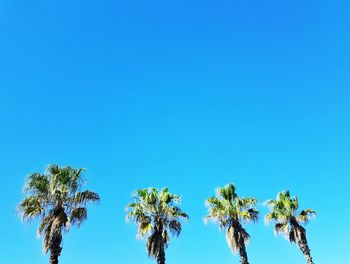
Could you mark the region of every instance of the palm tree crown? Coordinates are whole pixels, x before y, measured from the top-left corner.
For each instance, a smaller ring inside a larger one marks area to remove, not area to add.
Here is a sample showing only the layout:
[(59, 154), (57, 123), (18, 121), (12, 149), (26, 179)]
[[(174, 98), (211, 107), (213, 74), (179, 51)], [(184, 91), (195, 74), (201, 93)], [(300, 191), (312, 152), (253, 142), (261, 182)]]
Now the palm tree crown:
[(250, 237), (242, 225), (242, 222), (250, 223), (249, 222), (258, 220), (258, 212), (255, 207), (258, 200), (252, 197), (244, 198), (238, 196), (234, 184), (229, 184), (216, 190), (216, 196), (213, 196), (207, 199), (205, 204), (208, 208), (208, 214), (205, 219), (206, 222), (211, 221), (217, 224), (222, 229), (226, 229), (226, 239), (229, 246), (233, 252), (239, 252), (241, 257), (241, 262), (244, 264), (248, 263), (248, 260), (245, 247)]
[(310, 253), (310, 250), (307, 243), (306, 234), (306, 229), (301, 225), (308, 223), (311, 217), (317, 213), (311, 209), (306, 209), (298, 212), (299, 202), (297, 197), (291, 197), (290, 192), (288, 190), (278, 193), (276, 199), (269, 200), (265, 203), (270, 207), (270, 212), (266, 215), (265, 220), (268, 222), (275, 221), (275, 234), (280, 233), (287, 237), (290, 242), (298, 244), (299, 247), (302, 251), (306, 258), (308, 263), (313, 263)]
[(100, 199), (98, 194), (88, 190), (84, 191), (80, 191), (83, 181), (82, 175), (83, 169), (76, 169), (69, 167), (60, 167), (56, 165), (50, 165), (44, 174), (36, 173), (29, 176), (26, 182), (24, 189), (26, 196), (19, 205), (19, 210), (23, 219), (28, 221), (39, 217), (41, 220), (38, 230), (38, 234), (43, 236), (43, 250), (46, 254), (49, 250), (51, 254), (50, 263), (58, 263), (58, 257), (61, 252), (62, 233), (63, 229), (68, 230), (71, 225), (75, 225), (80, 226), (87, 217), (87, 209), (84, 207), (87, 202), (98, 202)]
[(148, 255), (156, 259), (159, 264), (165, 263), (165, 249), (169, 244), (170, 237), (169, 232), (177, 237), (181, 231), (181, 220), (188, 220), (188, 215), (182, 211), (178, 205), (180, 204), (180, 197), (177, 195), (169, 192), (168, 188), (163, 188), (159, 190), (155, 188), (145, 188), (137, 191), (133, 202), (127, 205), (128, 214), (127, 212), (127, 219), (135, 222), (138, 226), (138, 237), (147, 238), (146, 248)]

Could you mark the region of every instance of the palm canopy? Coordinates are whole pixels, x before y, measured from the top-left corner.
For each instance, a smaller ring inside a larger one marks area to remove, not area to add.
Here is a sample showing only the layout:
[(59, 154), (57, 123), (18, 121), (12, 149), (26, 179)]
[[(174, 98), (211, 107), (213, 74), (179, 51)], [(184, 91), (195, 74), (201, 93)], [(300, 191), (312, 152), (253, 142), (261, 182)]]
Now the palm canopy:
[(222, 229), (227, 229), (226, 238), (229, 246), (233, 252), (239, 251), (241, 247), (249, 241), (249, 235), (241, 225), (241, 222), (249, 223), (249, 222), (258, 220), (258, 212), (256, 208), (257, 199), (252, 197), (242, 198), (236, 192), (236, 188), (234, 184), (227, 184), (227, 185), (216, 190), (216, 195), (207, 199), (205, 203), (208, 209), (208, 213), (205, 219), (206, 222), (210, 221), (216, 223)]
[(163, 188), (159, 190), (155, 188), (145, 188), (143, 189), (139, 189), (135, 194), (133, 202), (127, 205), (127, 213), (126, 220), (135, 222), (138, 227), (137, 238), (147, 238), (147, 244), (146, 248), (148, 255), (157, 259), (164, 249), (164, 245), (168, 246), (170, 238), (168, 231), (177, 237), (181, 231), (181, 220), (188, 220), (188, 215), (182, 211), (179, 206), (180, 202), (180, 196), (169, 192), (168, 188)]
[(299, 202), (297, 197), (291, 197), (290, 193), (287, 189), (277, 194), (276, 200), (270, 200), (266, 201), (267, 206), (270, 208), (270, 212), (265, 217), (266, 222), (275, 221), (275, 232), (276, 234), (280, 233), (287, 237), (291, 242), (296, 243), (304, 239), (305, 235), (305, 229), (301, 225), (309, 222), (312, 216), (316, 215), (316, 212), (312, 209), (306, 209), (298, 212)]
[(26, 196), (19, 205), (19, 210), (23, 220), (29, 221), (38, 218), (42, 219), (38, 229), (38, 235), (43, 235), (43, 249), (45, 253), (61, 243), (62, 237), (62, 228), (67, 230), (70, 226), (75, 224), (79, 226), (83, 221), (87, 219), (87, 210), (84, 206), (89, 202), (98, 202), (100, 199), (98, 194), (89, 190), (81, 191), (81, 188), (84, 181), (82, 175), (83, 169), (75, 169), (71, 167), (60, 167), (57, 165), (49, 165), (44, 174), (36, 173), (32, 174), (27, 178), (24, 190)]

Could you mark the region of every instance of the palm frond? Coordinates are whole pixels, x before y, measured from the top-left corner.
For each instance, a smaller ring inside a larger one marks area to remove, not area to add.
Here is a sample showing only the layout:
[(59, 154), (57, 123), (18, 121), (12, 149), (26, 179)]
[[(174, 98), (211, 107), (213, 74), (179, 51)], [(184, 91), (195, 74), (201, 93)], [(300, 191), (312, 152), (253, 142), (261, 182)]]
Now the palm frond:
[(237, 238), (238, 236), (237, 232), (236, 232), (232, 226), (231, 226), (227, 229), (226, 236), (226, 240), (228, 244), (229, 247), (233, 253), (237, 253), (239, 249), (239, 242)]
[(77, 208), (73, 208), (69, 216), (69, 222), (71, 225), (75, 225), (75, 224), (79, 227), (87, 218), (87, 209), (83, 207), (79, 207)]
[(152, 231), (152, 225), (150, 219), (144, 219), (144, 221), (139, 224), (137, 237), (144, 237), (149, 233)]
[(45, 210), (42, 205), (39, 197), (37, 196), (29, 196), (22, 201), (19, 206), (19, 210), (21, 214), (23, 220), (31, 220), (37, 217), (45, 215), (44, 214)]
[(249, 223), (251, 221), (255, 222), (259, 221), (258, 220), (259, 211), (254, 208), (248, 208), (250, 209), (238, 212), (238, 217), (247, 223)]
[(283, 234), (285, 236), (289, 234), (289, 227), (287, 222), (283, 223), (276, 223), (274, 229), (275, 235), (277, 235), (279, 233)]
[(86, 205), (86, 203), (90, 202), (94, 202), (96, 203), (100, 201), (100, 199), (99, 195), (95, 192), (88, 190), (81, 192), (76, 192), (74, 196), (71, 199), (70, 197), (71, 202), (77, 205)]
[(49, 225), (53, 222), (55, 218), (53, 214), (48, 214), (48, 215), (44, 217), (40, 223), (39, 227), (37, 231), (38, 236), (41, 236), (45, 230), (46, 229), (47, 229)]
[(179, 236), (181, 232), (182, 226), (181, 228), (181, 223), (177, 220), (171, 220), (169, 224), (169, 229), (174, 236)]
[(316, 215), (316, 211), (312, 209), (304, 209), (306, 210), (302, 210), (296, 218), (300, 223), (305, 224), (309, 222), (312, 217)]
[(27, 182), (24, 189), (25, 189), (26, 192), (29, 193), (36, 195), (47, 195), (49, 190), (49, 182), (47, 176), (39, 173), (33, 173), (28, 177)]

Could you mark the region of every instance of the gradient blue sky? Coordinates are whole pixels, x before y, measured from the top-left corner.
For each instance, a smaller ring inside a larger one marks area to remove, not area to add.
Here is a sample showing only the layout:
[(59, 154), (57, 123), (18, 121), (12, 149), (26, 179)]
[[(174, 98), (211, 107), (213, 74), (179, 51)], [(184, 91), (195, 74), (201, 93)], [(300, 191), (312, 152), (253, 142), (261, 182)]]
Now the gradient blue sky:
[[(1, 171), (0, 264), (48, 263), (48, 257), (41, 253), (41, 240), (36, 238), (37, 223), (23, 225), (15, 213), (16, 205), (23, 196), (21, 192), (25, 176), (32, 172), (41, 172), (49, 162), (86, 168), (87, 187), (101, 193), (101, 205), (90, 207), (88, 220), (79, 230), (73, 229), (65, 237), (61, 263), (155, 263), (146, 256), (143, 241), (135, 240), (135, 226), (124, 223), (124, 207), (130, 200), (131, 192), (140, 187), (169, 187), (171, 191), (183, 195), (183, 209), (189, 213), (191, 221), (184, 225), (181, 237), (173, 240), (167, 251), (168, 264), (188, 264), (239, 263), (239, 258), (231, 254), (226, 244), (224, 234), (213, 225), (204, 225), (202, 219), (206, 212), (203, 202), (219, 186), (234, 181), (241, 196), (254, 195), (262, 202), (286, 187), (299, 196), (301, 207), (313, 207), (320, 215), (307, 226), (312, 253), (317, 264), (350, 263), (349, 245), (350, 227), (349, 221), (350, 131), (350, 1), (277, 1), (273, 0), (229, 1), (114, 1), (110, 0), (60, 1), (0, 0), (0, 134), (1, 142), (0, 153)], [(298, 249), (280, 237), (274, 237), (272, 228), (261, 222), (246, 227), (252, 238), (247, 250), (252, 263), (287, 264), (306, 263)], [(267, 210), (259, 205), (262, 216)]]

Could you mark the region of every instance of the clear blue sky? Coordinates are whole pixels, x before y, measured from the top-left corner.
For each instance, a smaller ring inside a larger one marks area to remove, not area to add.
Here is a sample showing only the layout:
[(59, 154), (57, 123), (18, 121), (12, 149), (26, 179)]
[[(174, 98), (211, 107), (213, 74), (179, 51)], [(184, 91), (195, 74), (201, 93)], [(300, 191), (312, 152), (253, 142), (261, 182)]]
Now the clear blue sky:
[[(309, 241), (316, 264), (350, 263), (349, 245), (350, 227), (349, 221), (350, 131), (350, 1), (278, 1), (272, 0), (232, 1), (117, 1), (113, 0), (57, 1), (0, 0), (0, 136), (1, 140), (0, 153), (1, 173), (0, 264), (48, 264), (48, 257), (41, 253), (41, 240), (36, 238), (37, 223), (23, 225), (15, 213), (16, 205), (23, 196), (21, 192), (25, 176), (32, 172), (41, 172), (49, 162), (86, 168), (87, 187), (101, 193), (101, 205), (90, 207), (88, 220), (79, 230), (73, 229), (65, 236), (61, 264), (84, 263), (155, 263), (145, 255), (144, 241), (135, 240), (136, 226), (124, 223), (124, 208), (130, 199), (131, 192), (140, 187), (169, 187), (171, 191), (182, 195), (184, 210), (190, 214), (191, 221), (184, 225), (181, 237), (172, 241), (167, 253), (168, 264), (188, 264), (239, 263), (239, 258), (232, 255), (226, 244), (224, 234), (213, 225), (204, 225), (202, 219), (206, 212), (203, 202), (219, 186), (234, 181), (241, 196), (254, 195), (262, 202), (286, 188), (299, 196), (301, 207), (311, 207), (318, 211), (318, 217), (307, 226)], [(306, 263), (298, 249), (280, 237), (274, 237), (272, 227), (261, 222), (246, 227), (252, 238), (247, 250), (252, 264), (287, 264)], [(267, 209), (259, 206), (263, 215)]]

